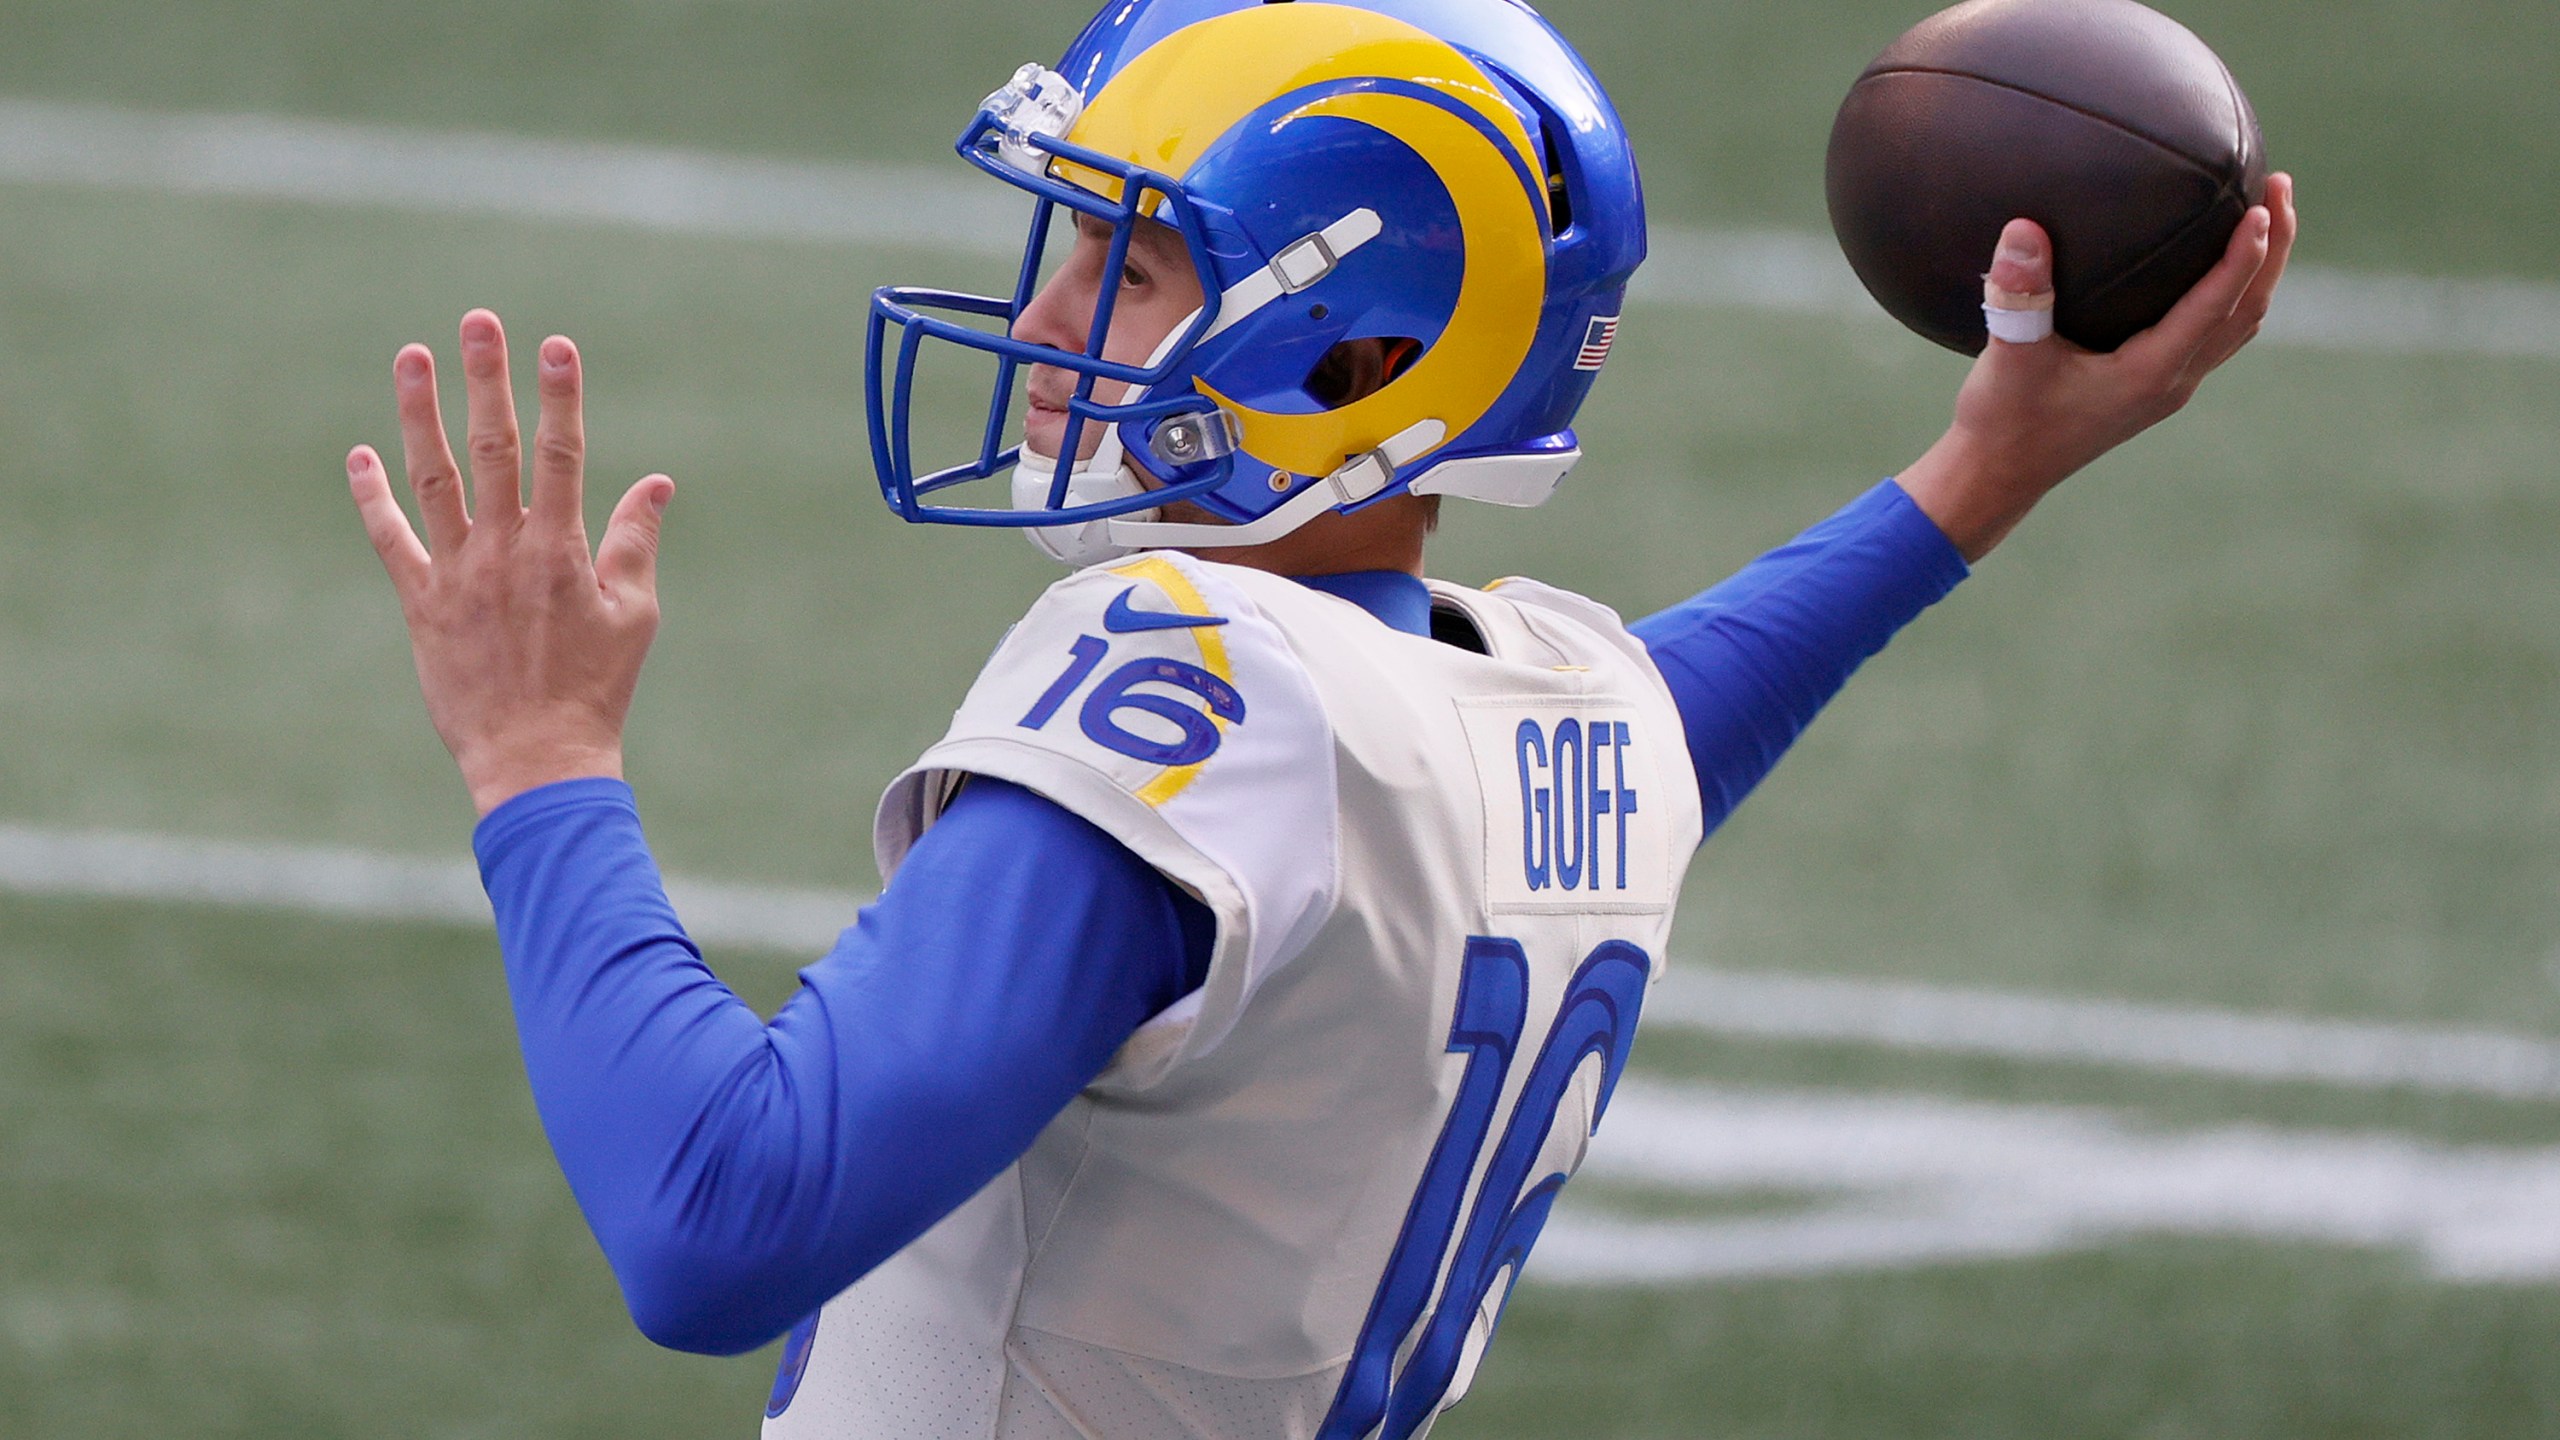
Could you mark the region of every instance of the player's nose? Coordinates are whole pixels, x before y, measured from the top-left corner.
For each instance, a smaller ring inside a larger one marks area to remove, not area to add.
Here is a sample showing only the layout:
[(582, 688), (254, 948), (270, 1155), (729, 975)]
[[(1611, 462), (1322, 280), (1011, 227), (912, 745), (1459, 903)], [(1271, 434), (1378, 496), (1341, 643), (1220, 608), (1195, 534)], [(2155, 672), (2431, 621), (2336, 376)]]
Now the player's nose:
[(1091, 296), (1076, 281), (1072, 265), (1052, 276), (1015, 317), (1008, 333), (1016, 340), (1080, 353), (1087, 344), (1092, 309)]

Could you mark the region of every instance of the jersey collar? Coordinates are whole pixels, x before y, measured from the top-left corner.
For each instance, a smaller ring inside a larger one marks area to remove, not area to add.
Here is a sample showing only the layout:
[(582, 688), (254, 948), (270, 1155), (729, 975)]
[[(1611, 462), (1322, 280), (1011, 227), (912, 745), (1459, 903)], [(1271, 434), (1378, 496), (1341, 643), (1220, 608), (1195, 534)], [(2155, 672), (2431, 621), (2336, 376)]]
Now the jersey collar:
[(1429, 591), (1420, 578), (1400, 571), (1375, 570), (1291, 578), (1309, 587), (1354, 603), (1394, 630), (1417, 636), (1431, 635), (1431, 600)]

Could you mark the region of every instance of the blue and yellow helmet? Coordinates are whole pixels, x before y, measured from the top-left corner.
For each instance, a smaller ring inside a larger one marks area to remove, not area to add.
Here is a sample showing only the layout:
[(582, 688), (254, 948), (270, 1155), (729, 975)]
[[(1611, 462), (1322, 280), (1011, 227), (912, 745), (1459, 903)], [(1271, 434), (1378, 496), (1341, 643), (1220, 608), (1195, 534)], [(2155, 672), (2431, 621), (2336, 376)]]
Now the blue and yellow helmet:
[[(1541, 504), (1580, 455), (1571, 422), (1608, 351), (1629, 277), (1646, 252), (1642, 197), (1632, 153), (1613, 107), (1585, 66), (1543, 18), (1513, 0), (1277, 0), (1114, 0), (1052, 68), (1028, 64), (986, 102), (957, 142), (965, 160), (1034, 197), (1029, 239), (1011, 298), (889, 287), (874, 294), (866, 389), (875, 461), (887, 502), (907, 520), (1028, 527), (1045, 550), (1079, 564), (1137, 549), (1263, 543), (1330, 509), (1353, 510), (1398, 493), (1455, 495), (1510, 505)], [(1036, 293), (1053, 224), (1062, 208), (1111, 223), (1113, 276), (1142, 218), (1179, 232), (1207, 299), (1143, 366), (1102, 359), (1116, 286), (1101, 286), (1085, 353), (1019, 341), (1008, 332)], [(921, 474), (909, 449), (918, 354), (934, 339), (992, 355), (998, 373), (977, 454)], [(1062, 454), (1076, 456), (1084, 427), (1104, 428), (1093, 457), (1064, 466), (1006, 443), (1020, 368), (1054, 364), (1077, 377)], [(1326, 404), (1310, 380), (1335, 345), (1359, 339), (1407, 342), (1384, 385), (1344, 404)], [(928, 497), (1011, 470), (1012, 508), (967, 507)], [(1191, 501), (1226, 525), (1164, 524), (1154, 512), (1171, 500)]]

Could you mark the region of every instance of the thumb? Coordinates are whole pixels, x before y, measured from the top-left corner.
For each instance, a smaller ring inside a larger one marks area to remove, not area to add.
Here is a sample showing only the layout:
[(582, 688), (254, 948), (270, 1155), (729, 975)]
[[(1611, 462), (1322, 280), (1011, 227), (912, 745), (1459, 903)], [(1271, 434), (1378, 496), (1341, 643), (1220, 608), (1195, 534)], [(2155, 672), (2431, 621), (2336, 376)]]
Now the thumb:
[(2013, 218), (2004, 228), (1987, 278), (1992, 285), (2014, 294), (2030, 295), (2051, 291), (2053, 270), (2050, 244), (2044, 229), (2031, 220)]
[(2011, 344), (2031, 344), (2051, 334), (2054, 293), (2052, 252), (2048, 236), (2034, 221), (2014, 218), (2003, 228), (1991, 267), (1984, 277), (1984, 311), (1991, 338)]
[(634, 484), (617, 504), (608, 521), (596, 555), (595, 568), (599, 584), (614, 597), (653, 596), (663, 514), (675, 488), (672, 480), (663, 475), (651, 475)]

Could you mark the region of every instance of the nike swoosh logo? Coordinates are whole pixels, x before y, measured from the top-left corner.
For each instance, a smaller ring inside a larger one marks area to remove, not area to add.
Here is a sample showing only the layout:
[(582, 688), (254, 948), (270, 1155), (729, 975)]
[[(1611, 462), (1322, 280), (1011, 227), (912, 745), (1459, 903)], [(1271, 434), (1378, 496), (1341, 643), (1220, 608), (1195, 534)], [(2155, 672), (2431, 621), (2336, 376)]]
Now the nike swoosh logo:
[(1137, 587), (1131, 586), (1113, 599), (1107, 607), (1103, 619), (1104, 628), (1110, 633), (1119, 634), (1158, 630), (1221, 626), (1229, 622), (1223, 617), (1136, 610), (1130, 603)]

